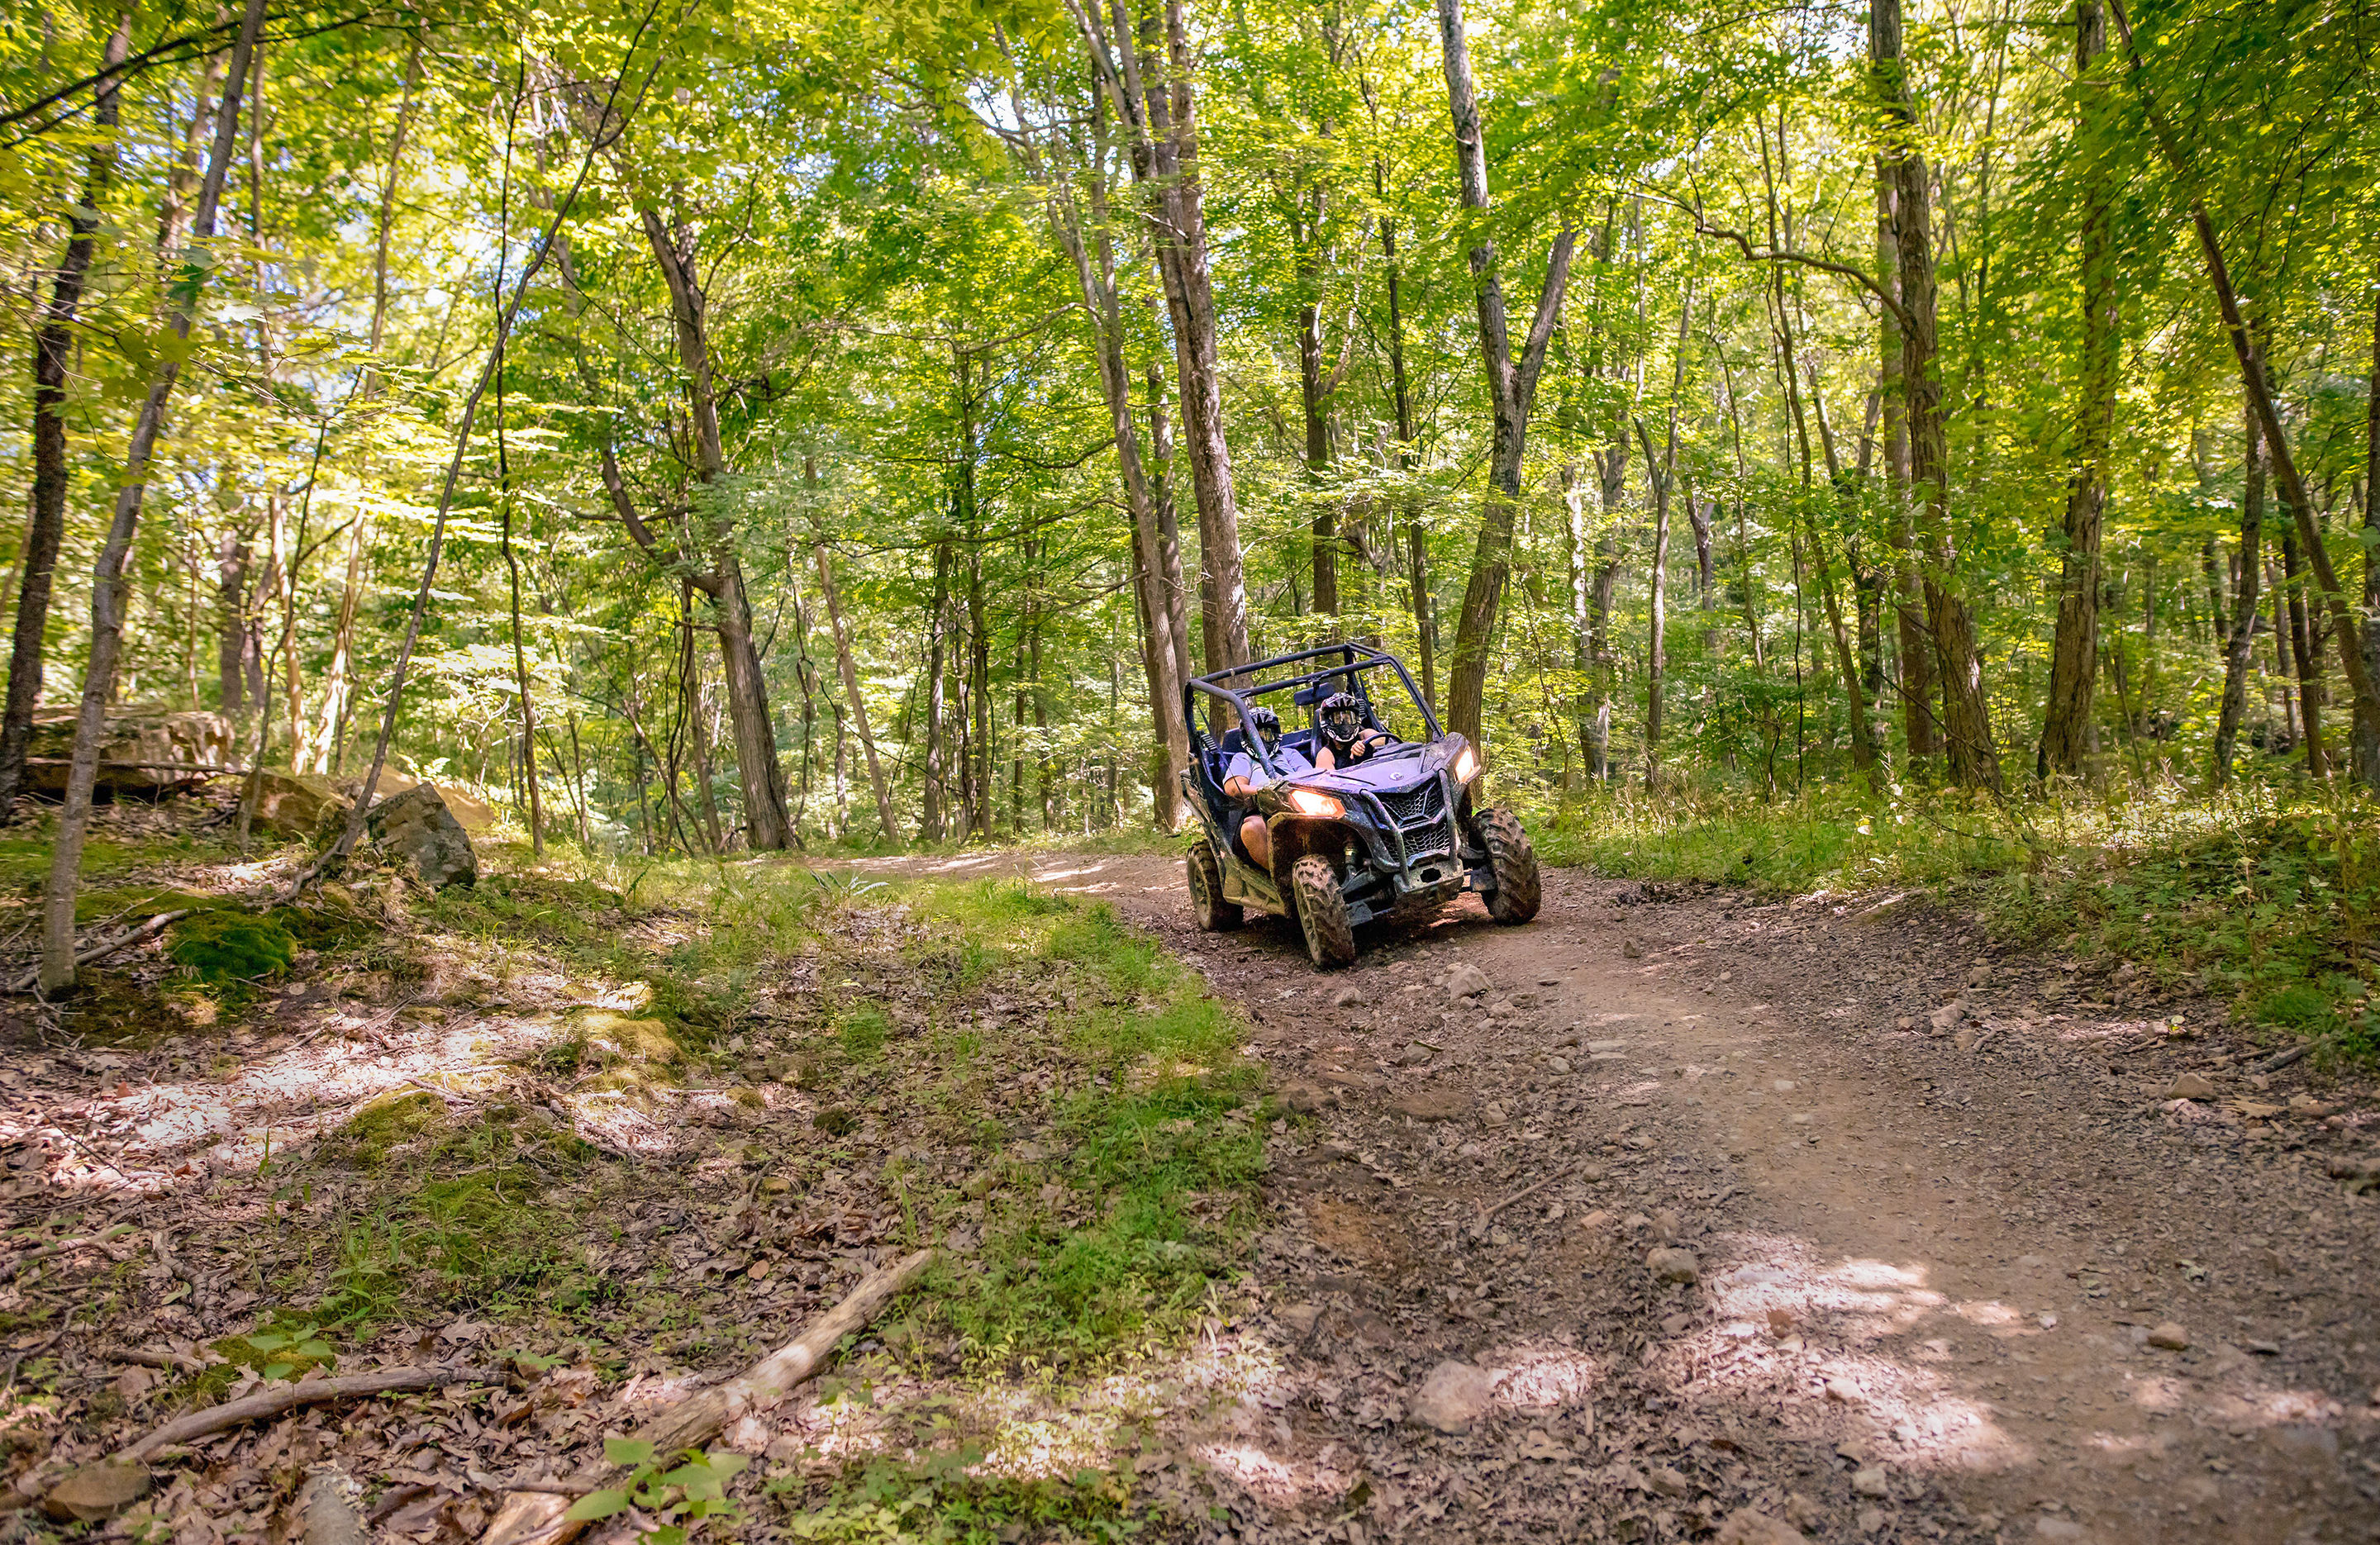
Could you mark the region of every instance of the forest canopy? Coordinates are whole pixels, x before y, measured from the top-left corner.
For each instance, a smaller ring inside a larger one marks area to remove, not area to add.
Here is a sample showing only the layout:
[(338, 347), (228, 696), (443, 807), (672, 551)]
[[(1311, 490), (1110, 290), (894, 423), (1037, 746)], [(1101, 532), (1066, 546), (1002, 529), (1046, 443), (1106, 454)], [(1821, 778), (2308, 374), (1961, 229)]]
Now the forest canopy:
[(650, 852), (913, 843), (1174, 823), (1186, 675), (1339, 637), (1390, 646), (1515, 800), (1719, 786), (1759, 796), (1941, 784), (2022, 795), (2070, 779), (2380, 779), (2380, 581), (2374, 567), (2380, 18), (2334, 0), (1709, 6), (1087, 1), (918, 7), (764, 0), (562, 5), (53, 0), (0, 24), (0, 229), (8, 272), (6, 475), (23, 492), (0, 800), (24, 791), (35, 722), (84, 706), (62, 831), (88, 806), (100, 719), (141, 704), (222, 714), (237, 766), (350, 778), (379, 764), (487, 789), (536, 837)]

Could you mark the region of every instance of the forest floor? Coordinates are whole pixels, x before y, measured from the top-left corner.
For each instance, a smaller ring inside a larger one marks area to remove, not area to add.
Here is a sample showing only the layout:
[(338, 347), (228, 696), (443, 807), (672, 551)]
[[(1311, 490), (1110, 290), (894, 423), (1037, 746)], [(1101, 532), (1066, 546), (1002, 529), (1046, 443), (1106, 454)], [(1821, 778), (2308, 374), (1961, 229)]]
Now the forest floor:
[[(16, 1475), (99, 1458), (180, 1411), (334, 1372), (434, 1364), (452, 1383), (251, 1423), (158, 1457), (151, 1491), (91, 1525), (15, 1514), (18, 1535), (279, 1541), (303, 1537), (294, 1500), (310, 1471), (351, 1477), (371, 1539), (475, 1540), (511, 1481), (565, 1476), (613, 1433), (746, 1367), (872, 1269), (921, 1244), (943, 1249), (933, 1275), (794, 1400), (733, 1423), (715, 1448), (736, 1516), (703, 1523), (697, 1539), (1996, 1539), (2338, 1541), (2380, 1539), (2380, 1311), (2367, 1277), (2380, 1249), (2380, 1097), (2364, 1080), (2308, 1066), (2253, 1076), (2249, 1037), (2137, 975), (1995, 948), (1977, 921), (1915, 894), (1781, 899), (1551, 870), (1539, 920), (1500, 929), (1475, 908), (1377, 931), (1355, 968), (1318, 974), (1282, 923), (1197, 935), (1173, 858), (1041, 852), (853, 861), (824, 880), (782, 861), (612, 869), (486, 848), (480, 886), (432, 895), (370, 868), (281, 914), (298, 955), (267, 981), (208, 986), (152, 945), (62, 1009), (18, 1002), (0, 1028), (0, 1460)], [(305, 856), (225, 852), (192, 807), (109, 815), (90, 911), (261, 886)], [(28, 917), (38, 829), (0, 839), (0, 905)], [(664, 1489), (598, 1537), (626, 1541), (686, 1496)]]

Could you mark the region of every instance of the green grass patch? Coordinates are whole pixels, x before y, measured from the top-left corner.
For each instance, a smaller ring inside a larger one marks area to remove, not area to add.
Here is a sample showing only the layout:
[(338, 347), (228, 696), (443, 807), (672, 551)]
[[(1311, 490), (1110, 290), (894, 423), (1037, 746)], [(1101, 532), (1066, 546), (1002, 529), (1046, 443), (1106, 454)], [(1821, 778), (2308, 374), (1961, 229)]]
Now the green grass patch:
[(295, 961), (298, 941), (276, 916), (223, 911), (200, 913), (170, 925), (166, 954), (201, 982), (213, 985), (250, 984), (284, 974)]
[(1087, 1470), (1070, 1479), (1028, 1480), (967, 1474), (984, 1457), (982, 1450), (963, 1447), (929, 1454), (913, 1461), (876, 1460), (852, 1468), (820, 1491), (808, 1493), (798, 1478), (782, 1478), (769, 1483), (765, 1494), (784, 1498), (792, 1513), (784, 1526), (785, 1538), (831, 1545), (874, 1545), (885, 1541), (934, 1545), (985, 1545), (1014, 1539), (1119, 1539), (1158, 1524), (1158, 1515), (1133, 1507), (1130, 1461), (1114, 1472)]
[(1871, 801), (1843, 791), (1775, 805), (1737, 794), (1608, 795), (1529, 814), (1531, 834), (1547, 863), (1585, 864), (1614, 876), (1736, 884), (1769, 895), (1928, 887), (1978, 910), (1998, 937), (2013, 945), (2058, 945), (2082, 957), (2131, 961), (2166, 987), (2215, 993), (2247, 1019), (2291, 1035), (2332, 1037), (2331, 1055), (2367, 1063), (2380, 1058), (2380, 1017), (2373, 1009), (2380, 953), (2380, 805), (2355, 792), (2244, 781), (2211, 798), (2167, 786), (2112, 785), (2098, 793), (1993, 800), (1942, 791), (1893, 791)]

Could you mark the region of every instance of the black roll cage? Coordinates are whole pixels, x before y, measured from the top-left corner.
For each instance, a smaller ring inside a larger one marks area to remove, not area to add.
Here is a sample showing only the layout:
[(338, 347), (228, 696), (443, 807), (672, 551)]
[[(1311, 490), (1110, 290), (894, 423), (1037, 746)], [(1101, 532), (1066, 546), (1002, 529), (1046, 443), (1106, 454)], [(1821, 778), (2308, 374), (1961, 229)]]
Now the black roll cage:
[[(1443, 738), (1444, 733), (1430, 706), (1399, 658), (1383, 650), (1353, 642), (1323, 646), (1209, 672), (1191, 679), (1182, 689), (1185, 725), (1200, 742), (1213, 739), (1198, 727), (1196, 693), (1204, 693), (1230, 706), (1237, 720), (1245, 726), (1251, 706), (1250, 697), (1288, 688), (1296, 689), (1347, 672), (1352, 682), (1354, 670), (1386, 666), (1394, 670), (1415, 706), (1421, 710), (1432, 744)], [(1337, 661), (1329, 667), (1255, 685), (1254, 693), (1244, 693), (1226, 684), (1236, 677), (1251, 677), (1276, 667), (1292, 666), (1328, 657)], [(1281, 778), (1261, 736), (1243, 736), (1243, 741), (1253, 752), (1269, 778)]]

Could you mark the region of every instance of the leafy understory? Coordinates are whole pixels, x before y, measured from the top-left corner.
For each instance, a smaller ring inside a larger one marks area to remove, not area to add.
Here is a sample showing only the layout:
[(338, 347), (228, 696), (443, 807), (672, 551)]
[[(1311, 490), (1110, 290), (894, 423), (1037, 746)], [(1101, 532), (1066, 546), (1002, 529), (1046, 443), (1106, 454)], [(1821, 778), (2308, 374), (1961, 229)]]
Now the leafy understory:
[[(648, 866), (625, 879), (507, 851), (476, 888), (431, 894), (367, 868), (291, 911), (301, 950), (236, 977), (167, 942), (133, 957), (93, 1003), (83, 1044), (30, 1063), (6, 1109), (16, 1242), (68, 1236), (130, 1202), (172, 1253), (65, 1254), (0, 1289), (0, 1332), (45, 1345), (19, 1369), (0, 1419), (17, 1454), (109, 1449), (182, 1408), (307, 1375), (446, 1358), (503, 1369), (503, 1382), (237, 1435), (169, 1477), (126, 1523), (194, 1539), (239, 1537), (289, 1500), (292, 1453), (338, 1460), (399, 1537), (468, 1537), (493, 1509), (495, 1479), (572, 1468), (674, 1390), (748, 1365), (888, 1255), (938, 1243), (945, 1253), (924, 1285), (879, 1320), (805, 1398), (731, 1430), (711, 1456), (644, 1455), (620, 1505), (660, 1528), (790, 1528), (806, 1539), (996, 1539), (1009, 1526), (1102, 1533), (1195, 1503), (1152, 1462), (1162, 1438), (1239, 1376), (1199, 1348), (1198, 1327), (1234, 1315), (1263, 1140), (1237, 1013), (1108, 910), (998, 882), (883, 885), (771, 862)], [(180, 1357), (199, 1370), (110, 1367), (112, 1343)]]

